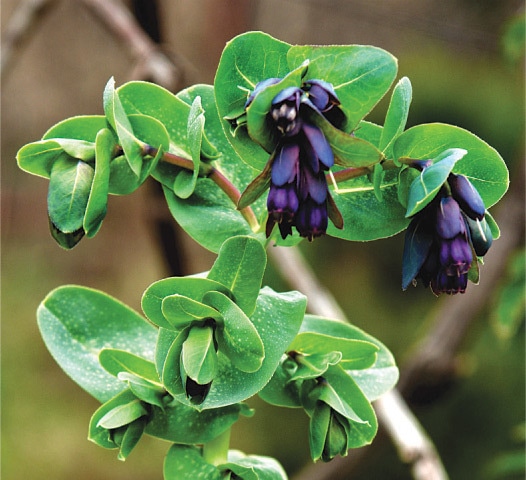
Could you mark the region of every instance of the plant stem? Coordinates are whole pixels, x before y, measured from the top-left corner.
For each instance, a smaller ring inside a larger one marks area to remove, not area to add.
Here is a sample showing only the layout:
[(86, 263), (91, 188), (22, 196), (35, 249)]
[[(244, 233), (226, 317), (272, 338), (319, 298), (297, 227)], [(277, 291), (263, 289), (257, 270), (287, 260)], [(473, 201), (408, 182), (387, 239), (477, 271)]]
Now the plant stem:
[(202, 455), (204, 460), (208, 463), (217, 466), (224, 463), (228, 462), (228, 452), (229, 448), (230, 440), (231, 429), (230, 428), (209, 442), (203, 445), (203, 451)]
[[(216, 168), (209, 164), (201, 163), (200, 170), (200, 174), (209, 178), (217, 184), (233, 202), (237, 207), (241, 194), (234, 184)], [(179, 167), (189, 170), (194, 170), (194, 165), (193, 161), (184, 158), (168, 152), (164, 152), (161, 159), (166, 162)], [(241, 214), (254, 232), (258, 231), (260, 227), (259, 223), (253, 211), (249, 206), (239, 210)], [(149, 145), (145, 145), (144, 153), (154, 156), (158, 153), (158, 149)]]

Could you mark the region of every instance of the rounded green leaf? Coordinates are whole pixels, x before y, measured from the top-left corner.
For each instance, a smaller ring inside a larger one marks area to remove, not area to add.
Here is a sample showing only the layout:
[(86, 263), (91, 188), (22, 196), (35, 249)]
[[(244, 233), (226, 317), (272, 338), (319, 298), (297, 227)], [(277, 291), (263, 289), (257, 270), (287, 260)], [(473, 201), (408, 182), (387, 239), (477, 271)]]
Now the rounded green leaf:
[(397, 72), (397, 59), (386, 51), (376, 47), (355, 45), (343, 46), (292, 46), (286, 55), (290, 69), (296, 68), (308, 59), (309, 67), (305, 79), (319, 79), (331, 83), (337, 96), (341, 103), (341, 107), (347, 118), (344, 130), (348, 132), (352, 131), (386, 93), (394, 80)]
[(173, 329), (180, 330), (196, 320), (211, 318), (223, 321), (221, 315), (213, 308), (205, 304), (179, 294), (175, 294), (164, 298), (162, 302), (162, 312), (165, 319), (169, 322)]
[(196, 325), (190, 328), (186, 339), (182, 346), (181, 356), (182, 366), (187, 375), (199, 384), (204, 385), (210, 383), (214, 378), (217, 372), (217, 356), (214, 343), (214, 329), (210, 326), (202, 326)]
[(194, 446), (178, 445), (172, 445), (165, 458), (163, 472), (164, 480), (195, 480), (199, 479), (206, 480), (221, 480), (222, 477), (219, 471), (215, 466), (208, 463), (203, 459), (200, 448)]
[[(296, 334), (303, 317), (306, 304), (306, 298), (298, 292), (277, 293), (265, 286), (261, 291), (254, 313), (250, 319), (258, 333), (264, 346), (265, 357), (261, 366), (256, 372), (250, 373), (237, 369), (226, 356), (219, 353), (218, 373), (214, 379), (207, 397), (197, 408), (204, 410), (221, 407), (242, 401), (252, 396), (262, 389), (270, 379), (280, 361), (281, 356)], [(175, 396), (177, 400), (191, 407), (191, 401), (183, 394)], [(163, 380), (167, 372), (167, 363), (164, 367)], [(281, 320), (287, 318), (286, 322)]]
[(99, 352), (109, 346), (116, 349), (124, 350), (149, 360), (153, 360), (157, 331), (137, 313), (117, 300), (100, 291), (76, 286), (64, 286), (52, 291), (41, 303), (37, 312), (38, 324), (46, 346), (59, 365), (76, 383), (101, 402), (108, 400), (124, 389), (125, 385), (103, 369), (99, 362)]
[(83, 228), (83, 222), (94, 176), (94, 168), (90, 165), (82, 161), (73, 159), (64, 155), (55, 161), (52, 168), (50, 179), (48, 194), (48, 213), (50, 220), (58, 231), (66, 234), (73, 233)]
[(98, 421), (96, 425), (97, 427), (101, 427), (107, 429), (112, 429), (121, 427), (129, 424), (135, 420), (147, 414), (147, 412), (142, 403), (139, 399), (135, 398), (127, 402), (116, 406), (103, 415)]
[(351, 241), (368, 241), (392, 236), (406, 228), (409, 222), (405, 217), (405, 210), (398, 201), (398, 178), (397, 171), (390, 170), (385, 172), (385, 176), (381, 184), (376, 188), (382, 191), (382, 201), (378, 200), (374, 184), (366, 177), (361, 177), (339, 183), (337, 188), (331, 190), (331, 194), (343, 218), (344, 228), (340, 230), (330, 224), (327, 231), (329, 235)]
[(95, 143), (99, 131), (108, 127), (108, 123), (104, 115), (84, 115), (82, 116), (77, 116), (66, 119), (52, 126), (43, 136), (43, 140), (54, 139), (70, 139), (83, 140), (88, 142)]
[[(238, 36), (228, 42), (223, 52), (219, 63), (214, 82), (217, 107), (222, 124), (228, 138), (239, 155), (244, 159), (250, 159), (250, 164), (262, 169), (268, 159), (268, 153), (251, 139), (245, 129), (238, 129), (234, 135), (230, 123), (224, 118), (231, 116), (233, 112), (242, 112), (249, 93), (254, 89), (257, 83), (269, 78), (284, 78), (290, 70), (287, 64), (286, 55), (290, 45), (261, 32), (249, 32)], [(296, 67), (303, 63), (299, 62)]]
[(106, 117), (108, 122), (113, 128), (118, 138), (118, 141), (124, 152), (129, 165), (136, 177), (140, 177), (143, 162), (142, 155), (142, 142), (139, 141), (134, 134), (132, 126), (124, 109), (118, 93), (115, 89), (115, 81), (113, 77), (107, 82), (103, 95), (103, 104)]
[[(213, 252), (218, 252), (224, 241), (231, 237), (239, 235), (254, 235), (251, 228), (241, 213), (237, 210), (236, 206), (228, 196), (209, 178), (199, 180), (192, 196), (185, 200), (178, 198), (173, 191), (165, 187), (163, 189), (168, 206), (172, 215), (185, 231), (196, 241), (205, 248)], [(258, 236), (263, 240), (263, 233)]]
[(135, 447), (137, 445), (143, 434), (147, 421), (145, 417), (140, 417), (127, 426), (121, 441), (118, 457), (119, 460), (124, 461)]
[(155, 366), (153, 362), (124, 350), (109, 348), (103, 348), (99, 354), (99, 361), (102, 367), (109, 373), (117, 377), (122, 372), (130, 373), (154, 383), (159, 383), (159, 378)]
[(216, 328), (216, 338), (219, 346), (219, 350), (222, 354), (226, 355), (235, 367), (242, 371), (251, 373), (256, 371), (261, 367), (265, 354), (264, 346), (258, 333), (251, 321), (239, 307), (229, 298), (225, 295), (219, 292), (209, 292), (204, 296), (203, 301), (210, 305), (221, 313), (223, 320), (222, 324)]
[(379, 347), (373, 343), (364, 340), (336, 337), (324, 334), (311, 332), (304, 332), (297, 335), (289, 347), (289, 349), (306, 355), (325, 354), (336, 351), (341, 353), (341, 363), (344, 368), (351, 369), (358, 369), (367, 368), (374, 364)]
[(218, 256), (206, 278), (222, 284), (232, 293), (236, 304), (249, 316), (253, 313), (255, 307), (267, 261), (266, 252), (260, 242), (252, 237), (244, 236), (236, 236), (225, 241), (221, 247)]
[(248, 471), (250, 475), (253, 473), (255, 478), (261, 480), (287, 480), (287, 476), (282, 466), (273, 458), (264, 456), (248, 455), (236, 450), (229, 450), (228, 455), (228, 463), (220, 465), (218, 469), (223, 470), (227, 469), (246, 479), (253, 478), (246, 476)]
[(441, 152), (437, 157), (433, 158), (433, 164), (423, 169), (420, 175), (415, 178), (411, 184), (408, 196), (406, 217), (410, 217), (420, 211), (433, 200), (448, 178), (456, 163), (460, 160), (468, 153), (465, 149), (453, 148)]
[(455, 126), (438, 123), (420, 125), (410, 128), (397, 138), (393, 146), (393, 153), (396, 158), (429, 159), (434, 158), (442, 152), (450, 148), (467, 149), (467, 154), (454, 165), (453, 173), (465, 175), (480, 194), (487, 209), (497, 203), (507, 190), (509, 182), (509, 174), (505, 163), (497, 151), (471, 132)]
[(19, 149), (16, 156), (19, 168), (29, 173), (46, 178), (50, 177), (52, 168), (55, 160), (64, 154), (62, 147), (54, 140), (47, 140), (43, 141), (39, 141), (28, 144)]
[(376, 361), (370, 368), (357, 370), (351, 369), (345, 370), (350, 374), (369, 401), (373, 401), (384, 393), (393, 388), (398, 380), (398, 372), (393, 355), (380, 341), (356, 327), (348, 323), (342, 321), (329, 319), (312, 315), (305, 315), (300, 332), (314, 332), (341, 338), (361, 340), (377, 345), (379, 349), (376, 355)]
[(97, 135), (95, 144), (96, 148), (95, 170), (91, 189), (83, 222), (83, 227), (88, 237), (94, 236), (100, 227), (107, 210), (107, 200), (109, 188), (110, 168), (110, 163), (115, 145), (115, 140), (113, 135), (109, 129), (105, 128), (100, 131)]
[[(209, 279), (197, 277), (171, 277), (155, 282), (147, 288), (142, 297), (142, 308), (147, 317), (155, 324), (166, 329), (174, 329), (173, 325), (166, 318), (163, 311), (163, 303), (166, 298), (175, 295), (185, 296), (200, 303), (206, 291), (217, 291), (222, 292), (228, 295), (229, 291), (224, 285)], [(167, 300), (168, 304), (167, 309), (168, 313), (173, 314), (169, 306), (172, 300)], [(175, 299), (172, 301), (177, 301), (181, 299)]]

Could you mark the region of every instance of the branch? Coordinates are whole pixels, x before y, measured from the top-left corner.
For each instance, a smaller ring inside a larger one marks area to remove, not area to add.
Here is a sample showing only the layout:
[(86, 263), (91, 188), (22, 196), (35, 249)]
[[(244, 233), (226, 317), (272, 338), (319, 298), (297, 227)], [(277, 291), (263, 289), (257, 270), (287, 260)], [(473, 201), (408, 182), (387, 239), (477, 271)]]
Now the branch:
[(18, 5), (14, 11), (6, 27), (5, 32), (2, 38), (0, 65), (0, 74), (3, 79), (16, 50), (21, 47), (24, 42), (32, 31), (32, 27), (40, 20), (53, 4), (55, 0), (23, 0)]
[[(418, 480), (444, 480), (448, 478), (434, 446), (422, 427), (409, 409), (397, 390), (392, 390), (384, 395), (373, 404), (375, 408), (380, 424), (385, 427), (397, 449), (401, 460), (408, 463), (412, 466), (414, 478)], [(315, 275), (302, 256), (298, 249), (288, 248), (271, 248), (269, 253), (285, 279), (292, 287), (301, 291), (308, 297), (308, 304), (307, 309), (312, 313), (344, 320), (346, 316), (331, 294), (320, 284)], [(301, 478), (305, 480), (312, 478), (317, 480), (332, 479), (339, 475), (343, 478), (343, 473), (346, 469), (346, 459), (336, 459), (327, 464), (315, 464), (302, 473)]]
[(182, 72), (161, 50), (155, 42), (145, 33), (131, 13), (120, 0), (79, 0), (103, 23), (108, 27), (111, 32), (123, 42), (134, 58), (136, 63), (132, 78), (139, 79), (148, 79), (172, 91), (176, 91), (180, 85), (182, 77)]

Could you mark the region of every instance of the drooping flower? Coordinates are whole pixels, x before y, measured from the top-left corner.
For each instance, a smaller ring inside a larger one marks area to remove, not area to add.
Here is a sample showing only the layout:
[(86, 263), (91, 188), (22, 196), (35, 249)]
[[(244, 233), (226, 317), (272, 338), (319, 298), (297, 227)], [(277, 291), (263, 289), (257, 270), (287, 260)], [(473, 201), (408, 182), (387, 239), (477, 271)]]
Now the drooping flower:
[(491, 232), (484, 218), (485, 209), (483, 199), (465, 176), (450, 174), (446, 184), (427, 206), (414, 215), (406, 232), (403, 259), (403, 276), (402, 284), (403, 290), (420, 279), (425, 287), (429, 286), (436, 295), (443, 293), (451, 294), (464, 293), (467, 287), (469, 271), (476, 267), (475, 257), (485, 255), (492, 242)]
[[(283, 239), (292, 234), (294, 226), (300, 235), (310, 240), (324, 234), (327, 230), (329, 217), (337, 228), (343, 228), (343, 220), (329, 192), (325, 174), (334, 164), (334, 157), (332, 149), (321, 129), (308, 118), (308, 111), (325, 116), (330, 121), (341, 125), (345, 117), (339, 106), (339, 102), (331, 85), (320, 80), (309, 80), (300, 87), (287, 87), (280, 91), (272, 100), (268, 116), (278, 138), (277, 144), (262, 175), (264, 179), (259, 177), (246, 189), (266, 187), (266, 178), (270, 177), (270, 188), (267, 200), (268, 217), (266, 227), (266, 234), (269, 238), (276, 223)], [(258, 90), (276, 83), (276, 79), (269, 79), (259, 83), (247, 101), (247, 107), (251, 104)]]

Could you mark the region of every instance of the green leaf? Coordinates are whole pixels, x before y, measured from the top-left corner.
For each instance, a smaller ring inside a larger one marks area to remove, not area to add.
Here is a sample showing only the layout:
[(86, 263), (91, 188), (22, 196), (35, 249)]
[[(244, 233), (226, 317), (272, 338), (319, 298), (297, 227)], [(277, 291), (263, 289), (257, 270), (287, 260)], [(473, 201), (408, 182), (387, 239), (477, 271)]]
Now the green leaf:
[[(210, 179), (205, 178), (199, 181), (192, 196), (185, 200), (178, 198), (173, 191), (165, 187), (163, 189), (168, 206), (173, 216), (185, 231), (196, 241), (205, 248), (213, 252), (218, 252), (224, 241), (231, 237), (239, 235), (254, 235), (248, 223), (227, 195)], [(260, 238), (263, 242), (263, 235), (259, 234)]]
[(308, 59), (310, 61), (306, 79), (320, 79), (332, 84), (341, 103), (341, 107), (347, 118), (344, 130), (348, 132), (352, 131), (386, 93), (397, 75), (397, 61), (391, 54), (377, 47), (367, 46), (351, 45), (349, 46), (292, 46), (287, 54), (288, 64), (291, 69), (295, 68)]
[(201, 97), (197, 96), (192, 103), (188, 117), (187, 132), (188, 144), (194, 166), (192, 171), (188, 171), (182, 170), (177, 176), (173, 184), (173, 190), (179, 198), (185, 199), (189, 197), (193, 192), (195, 188), (199, 174), (201, 158), (201, 148), (204, 131), (205, 121), (204, 110), (201, 103)]
[(100, 291), (76, 286), (64, 286), (50, 292), (40, 305), (37, 311), (38, 324), (46, 346), (59, 365), (76, 383), (101, 402), (107, 401), (125, 388), (124, 384), (105, 371), (99, 363), (99, 352), (109, 346), (116, 349), (124, 350), (152, 361), (158, 332), (137, 313), (117, 300)]
[(100, 130), (108, 128), (108, 124), (105, 116), (101, 115), (82, 115), (68, 118), (52, 126), (43, 136), (43, 140), (56, 139), (70, 139), (83, 140), (87, 142), (94, 143)]
[(222, 321), (221, 315), (214, 308), (192, 299), (181, 295), (175, 294), (164, 298), (162, 302), (162, 311), (165, 319), (169, 322), (173, 329), (180, 330), (196, 320), (211, 318)]
[(148, 414), (141, 401), (137, 399), (134, 399), (129, 402), (116, 406), (101, 417), (96, 424), (97, 427), (101, 427), (107, 429), (112, 429), (124, 426), (129, 424), (135, 420)]
[(409, 192), (406, 217), (410, 217), (421, 210), (431, 202), (446, 181), (449, 175), (457, 162), (463, 158), (468, 152), (466, 150), (458, 148), (453, 148), (444, 151), (434, 158), (431, 166), (424, 168), (419, 176), (415, 178), (411, 184)]
[[(243, 110), (249, 92), (253, 90), (257, 83), (268, 78), (284, 78), (290, 71), (286, 58), (290, 45), (261, 32), (249, 32), (238, 36), (228, 42), (221, 56), (214, 82), (217, 106), (224, 130), (229, 140), (238, 154), (258, 169), (262, 169), (268, 159), (268, 153), (257, 144), (251, 140), (246, 129), (238, 129), (234, 138), (230, 123), (224, 118), (231, 116), (232, 112), (239, 112)], [(299, 62), (297, 66), (304, 62)]]
[(183, 368), (187, 375), (199, 384), (204, 385), (210, 383), (214, 378), (217, 372), (217, 355), (214, 343), (214, 331), (212, 327), (208, 326), (199, 326), (197, 325), (190, 328), (187, 338), (182, 346), (181, 359)]
[[(193, 407), (203, 410), (212, 409), (243, 401), (258, 392), (269, 381), (279, 362), (283, 353), (296, 334), (303, 317), (306, 303), (305, 297), (298, 292), (277, 293), (265, 286), (261, 291), (254, 313), (250, 319), (258, 333), (264, 346), (265, 357), (261, 366), (256, 372), (251, 373), (243, 371), (235, 367), (225, 355), (218, 355), (219, 362), (217, 375), (212, 383), (210, 391), (202, 404)], [(168, 387), (165, 377), (169, 371), (174, 378), (178, 375), (173, 366), (168, 367), (168, 356), (163, 372), (163, 383)], [(174, 393), (178, 401), (189, 406), (193, 405), (184, 393)], [(173, 340), (174, 332), (165, 331), (161, 349), (165, 351), (171, 335)], [(170, 358), (176, 360), (176, 353), (172, 357), (169, 352)], [(163, 353), (159, 353), (159, 357), (163, 358)], [(287, 318), (286, 323), (280, 320)]]
[[(165, 299), (173, 295), (185, 296), (200, 303), (206, 291), (217, 291), (222, 292), (228, 295), (230, 291), (223, 285), (210, 279), (195, 277), (172, 277), (157, 281), (150, 285), (143, 294), (142, 301), (142, 309), (150, 321), (159, 326), (168, 329), (174, 328), (171, 322), (167, 320), (163, 311)], [(167, 300), (166, 312), (173, 316), (174, 313), (170, 306), (171, 301), (177, 302), (177, 297), (172, 300)]]
[(267, 261), (266, 253), (261, 243), (252, 237), (244, 236), (236, 236), (225, 241), (221, 247), (218, 257), (207, 276), (208, 279), (213, 280), (225, 286), (234, 296), (235, 303), (249, 316), (253, 313), (255, 307)]
[(88, 237), (92, 237), (97, 233), (106, 214), (109, 188), (110, 168), (110, 162), (112, 157), (112, 153), (116, 145), (113, 135), (110, 130), (105, 128), (100, 131), (96, 138), (96, 155), (94, 176), (83, 222), (83, 228)]
[(389, 390), (394, 387), (398, 379), (398, 372), (393, 355), (380, 341), (356, 327), (348, 323), (344, 322), (311, 315), (305, 315), (300, 332), (314, 332), (326, 335), (348, 339), (362, 340), (377, 345), (379, 349), (376, 355), (376, 361), (370, 368), (364, 369), (346, 369), (346, 372), (350, 374), (369, 401), (373, 401)]
[(28, 144), (19, 149), (16, 156), (19, 168), (29, 173), (46, 178), (50, 177), (53, 165), (57, 158), (63, 155), (63, 148), (54, 140), (49, 140), (45, 141), (39, 141)]
[(91, 418), (89, 423), (88, 440), (89, 440), (104, 448), (111, 449), (118, 448), (118, 445), (108, 430), (100, 425), (100, 420), (106, 416), (110, 412), (122, 405), (125, 405), (136, 400), (136, 398), (130, 390), (125, 390), (108, 400), (95, 411)]
[(221, 313), (223, 320), (222, 325), (217, 327), (216, 336), (220, 352), (227, 356), (235, 367), (244, 372), (250, 373), (255, 372), (260, 368), (265, 357), (265, 353), (264, 346), (256, 329), (250, 320), (240, 308), (229, 298), (225, 295), (219, 292), (208, 292), (204, 297), (203, 301), (210, 305)]
[(184, 158), (191, 159), (187, 136), (187, 123), (190, 110), (190, 106), (165, 88), (148, 82), (140, 81), (132, 81), (124, 84), (117, 89), (118, 95), (123, 107), (127, 114), (142, 114), (155, 118), (165, 127), (170, 139), (170, 144), (167, 150)]
[(146, 430), (147, 434), (166, 440), (182, 444), (201, 444), (209, 442), (230, 428), (238, 419), (240, 414), (249, 415), (250, 411), (245, 404), (235, 404), (216, 409), (207, 410), (200, 412), (194, 408), (173, 400), (164, 410), (153, 406)]
[(102, 367), (109, 373), (117, 377), (122, 372), (132, 373), (137, 376), (158, 384), (159, 384), (159, 378), (154, 363), (139, 356), (133, 354), (128, 351), (108, 348), (103, 348), (99, 354), (99, 360)]
[(344, 224), (343, 230), (338, 229), (330, 223), (327, 231), (329, 235), (351, 241), (368, 241), (392, 236), (406, 228), (409, 222), (405, 217), (405, 210), (398, 201), (398, 172), (391, 170), (387, 170), (382, 183), (378, 188), (382, 193), (382, 201), (378, 200), (374, 185), (364, 176), (340, 183), (337, 189), (331, 189), (331, 194), (343, 218)]
[(292, 374), (287, 383), (291, 383), (298, 380), (315, 379), (323, 375), (330, 365), (335, 365), (339, 363), (342, 357), (341, 352), (335, 351), (334, 351), (323, 354), (315, 354), (307, 355), (303, 354), (295, 355), (295, 360), (298, 364), (297, 370)]
[(153, 382), (131, 373), (125, 372), (119, 372), (117, 378), (121, 381), (126, 382), (131, 391), (137, 398), (146, 403), (153, 405), (155, 405), (164, 410), (165, 406), (166, 400), (171, 398), (158, 381)]
[(185, 387), (183, 383), (183, 370), (181, 367), (181, 355), (184, 343), (189, 336), (190, 326), (178, 332), (170, 332), (173, 339), (169, 347), (166, 351), (162, 350), (157, 345), (156, 358), (156, 364), (159, 371), (162, 365), (162, 382), (167, 391), (174, 397), (186, 396)]
[(118, 456), (118, 460), (125, 461), (128, 456), (138, 443), (142, 436), (147, 422), (145, 417), (140, 417), (127, 426), (121, 441), (120, 450)]
[(380, 140), (379, 148), (388, 158), (392, 157), (392, 142), (404, 131), (412, 98), (412, 87), (410, 81), (407, 77), (402, 77), (394, 88), (390, 102)]
[(164, 466), (163, 470), (164, 480), (193, 480), (197, 479), (210, 480), (221, 480), (221, 476), (219, 471), (215, 466), (208, 463), (202, 457), (201, 451), (198, 447), (173, 444), (167, 454), (164, 462)]
[(329, 406), (325, 404), (319, 404), (313, 410), (309, 424), (309, 444), (312, 458), (315, 461), (321, 458), (325, 447), (326, 440), (330, 430), (331, 410)]
[[(324, 377), (330, 385), (331, 389), (328, 397), (331, 401), (331, 406), (349, 420), (351, 425), (347, 448), (358, 448), (371, 443), (376, 434), (378, 426), (376, 416), (369, 399), (366, 397), (353, 377), (346, 372), (339, 366), (329, 367), (329, 369)], [(353, 417), (347, 415), (351, 412), (347, 407), (352, 408)], [(332, 396), (335, 392), (338, 399)], [(336, 404), (339, 408), (334, 408)]]
[(376, 355), (380, 348), (373, 343), (364, 340), (336, 337), (319, 333), (309, 332), (304, 332), (297, 335), (289, 347), (289, 349), (306, 355), (325, 354), (336, 351), (341, 353), (341, 363), (344, 368), (351, 369), (363, 369), (372, 366), (376, 360)]
[[(219, 466), (219, 470), (231, 470), (245, 480), (253, 477), (246, 476), (248, 471), (250, 475), (254, 474), (256, 479), (263, 480), (287, 480), (287, 476), (282, 466), (274, 458), (263, 456), (251, 455), (247, 455), (237, 450), (229, 450), (228, 455), (228, 463)], [(240, 476), (244, 472), (244, 476)]]
[(112, 76), (108, 82), (105, 88), (103, 96), (103, 102), (106, 118), (117, 134), (119, 143), (122, 147), (129, 165), (136, 177), (140, 177), (141, 173), (143, 160), (142, 149), (142, 143), (135, 137), (132, 126), (125, 111), (115, 88), (115, 81)]
[(336, 128), (323, 116), (315, 114), (308, 116), (322, 131), (329, 142), (335, 156), (335, 163), (345, 167), (364, 167), (374, 165), (384, 158), (382, 153), (372, 144), (367, 141), (345, 132)]
[[(48, 213), (50, 221), (59, 232), (66, 234), (71, 234), (83, 229), (83, 222), (88, 202), (94, 175), (94, 169), (88, 164), (82, 161), (72, 159), (64, 155), (57, 159), (53, 165), (50, 180), (48, 194)], [(61, 245), (67, 248), (69, 245)]]
[(469, 131), (447, 124), (434, 123), (420, 125), (410, 128), (398, 137), (393, 145), (393, 153), (396, 158), (431, 159), (450, 148), (466, 149), (468, 153), (453, 168), (453, 173), (465, 175), (480, 194), (487, 209), (497, 203), (507, 190), (509, 182), (509, 176), (507, 168), (503, 160), (496, 150)]

